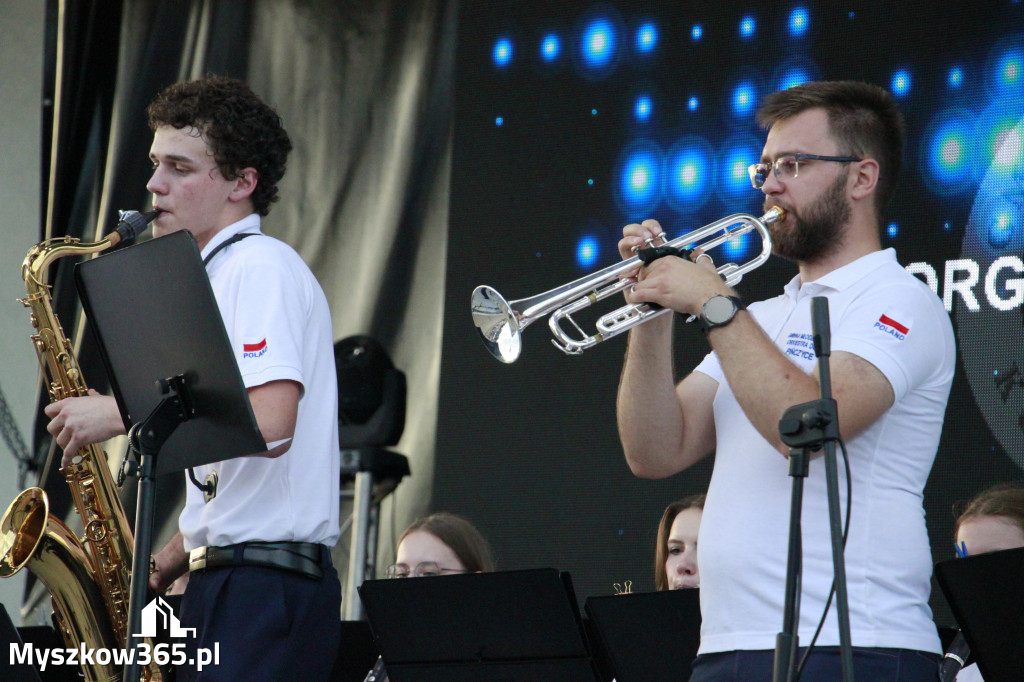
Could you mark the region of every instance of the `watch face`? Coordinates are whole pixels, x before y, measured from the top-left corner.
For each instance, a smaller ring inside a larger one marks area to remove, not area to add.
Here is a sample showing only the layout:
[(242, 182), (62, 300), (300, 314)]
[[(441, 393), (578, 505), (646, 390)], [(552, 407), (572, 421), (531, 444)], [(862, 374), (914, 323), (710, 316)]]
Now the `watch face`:
[(724, 324), (731, 320), (734, 316), (738, 308), (732, 300), (724, 296), (716, 296), (706, 301), (703, 307), (703, 315), (708, 324), (712, 326)]

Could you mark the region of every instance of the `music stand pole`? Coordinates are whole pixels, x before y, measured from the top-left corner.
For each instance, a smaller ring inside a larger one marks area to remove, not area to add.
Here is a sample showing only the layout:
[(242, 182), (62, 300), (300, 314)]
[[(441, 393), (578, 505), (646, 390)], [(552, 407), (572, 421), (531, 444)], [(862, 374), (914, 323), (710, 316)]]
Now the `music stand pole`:
[(136, 634), (140, 627), (141, 615), (148, 598), (148, 581), (155, 511), (156, 491), (156, 458), (160, 449), (180, 423), (192, 418), (195, 412), (188, 383), (183, 375), (158, 381), (165, 397), (145, 420), (133, 426), (129, 432), (129, 445), (138, 462), (139, 475), (133, 559), (130, 587), (129, 610), (126, 633), (126, 649), (136, 651), (126, 662), (123, 678), (124, 682), (133, 682), (139, 679), (138, 646), (144, 639)]
[(793, 478), (793, 498), (791, 504), (790, 531), (783, 630), (777, 635), (773, 682), (787, 682), (793, 679), (794, 664), (798, 643), (800, 587), (802, 566), (802, 546), (800, 517), (802, 512), (803, 480), (807, 476), (811, 452), (822, 449), (824, 453), (840, 647), (840, 660), (843, 682), (853, 682), (854, 678), (841, 516), (840, 512), (835, 443), (839, 438), (837, 402), (832, 398), (829, 361), (830, 351), (830, 336), (828, 302), (826, 297), (814, 297), (811, 302), (813, 338), (819, 373), (820, 399), (788, 408), (779, 423), (780, 435), (783, 442), (792, 448), (790, 456), (790, 474)]

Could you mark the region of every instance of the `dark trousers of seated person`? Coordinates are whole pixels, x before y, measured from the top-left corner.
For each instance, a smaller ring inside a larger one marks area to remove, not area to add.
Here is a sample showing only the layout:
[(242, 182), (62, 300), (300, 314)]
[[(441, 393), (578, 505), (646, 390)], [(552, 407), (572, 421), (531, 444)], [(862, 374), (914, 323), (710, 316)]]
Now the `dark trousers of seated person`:
[[(853, 647), (854, 679), (875, 682), (936, 682), (938, 678), (938, 666), (941, 658), (938, 654), (902, 649)], [(730, 651), (729, 652), (699, 655), (694, 661), (690, 682), (772, 682), (775, 651)], [(842, 669), (838, 646), (816, 647), (812, 652), (799, 678), (801, 682), (839, 682), (842, 678)], [(794, 666), (801, 659), (806, 649), (799, 649)]]
[(185, 637), (187, 658), (197, 661), (197, 649), (212, 649), (219, 644), (219, 665), (206, 665), (200, 672), (192, 665), (177, 666), (178, 681), (215, 682), (301, 680), (305, 682), (329, 681), (339, 645), (341, 590), (338, 575), (331, 562), (329, 553), (325, 552), (321, 564), (325, 572), (320, 580), (280, 569), (249, 566), (215, 568), (192, 572), (182, 601), (181, 626), (198, 629), (196, 637)]

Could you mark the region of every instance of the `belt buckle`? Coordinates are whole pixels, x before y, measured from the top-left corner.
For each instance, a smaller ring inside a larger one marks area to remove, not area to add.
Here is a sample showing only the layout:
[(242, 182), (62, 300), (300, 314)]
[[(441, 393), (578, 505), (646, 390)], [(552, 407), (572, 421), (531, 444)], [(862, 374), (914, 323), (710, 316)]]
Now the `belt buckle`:
[(207, 560), (207, 547), (203, 546), (191, 550), (189, 557), (189, 571), (202, 570), (206, 568)]

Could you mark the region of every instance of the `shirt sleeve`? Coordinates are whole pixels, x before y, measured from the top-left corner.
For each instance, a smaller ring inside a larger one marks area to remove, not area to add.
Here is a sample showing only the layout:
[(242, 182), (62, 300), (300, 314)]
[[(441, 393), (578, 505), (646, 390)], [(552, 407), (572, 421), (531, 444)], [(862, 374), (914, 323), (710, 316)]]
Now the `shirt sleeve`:
[(845, 309), (839, 320), (832, 320), (832, 350), (852, 353), (868, 361), (886, 376), (898, 401), (909, 391), (925, 382), (946, 364), (949, 319), (933, 293), (916, 281), (874, 287), (860, 296)]
[(306, 324), (304, 311), (309, 307), (305, 304), (305, 293), (286, 265), (254, 248), (238, 260), (231, 277), (232, 309), (232, 324), (228, 331), (245, 386), (249, 388), (277, 380), (293, 380), (305, 385), (301, 362)]

